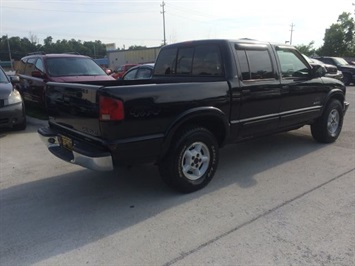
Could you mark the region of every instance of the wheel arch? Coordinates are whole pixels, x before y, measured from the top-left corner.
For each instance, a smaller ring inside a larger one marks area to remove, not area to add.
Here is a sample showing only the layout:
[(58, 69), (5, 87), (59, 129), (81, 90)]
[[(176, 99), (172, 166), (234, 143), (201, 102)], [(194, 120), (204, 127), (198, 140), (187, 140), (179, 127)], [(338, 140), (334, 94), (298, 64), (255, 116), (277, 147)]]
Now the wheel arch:
[(345, 98), (344, 91), (340, 89), (336, 89), (331, 91), (330, 91), (327, 96), (324, 103), (325, 103), (322, 108), (322, 113), (331, 100), (335, 99), (340, 101), (340, 102), (344, 109), (344, 102)]
[(203, 127), (207, 129), (215, 136), (219, 146), (223, 146), (229, 134), (229, 123), (227, 119), (227, 115), (221, 110), (215, 107), (197, 107), (184, 112), (173, 121), (167, 130), (165, 135), (165, 139), (163, 145), (161, 156), (164, 157), (168, 150), (171, 143), (180, 131), (189, 127)]

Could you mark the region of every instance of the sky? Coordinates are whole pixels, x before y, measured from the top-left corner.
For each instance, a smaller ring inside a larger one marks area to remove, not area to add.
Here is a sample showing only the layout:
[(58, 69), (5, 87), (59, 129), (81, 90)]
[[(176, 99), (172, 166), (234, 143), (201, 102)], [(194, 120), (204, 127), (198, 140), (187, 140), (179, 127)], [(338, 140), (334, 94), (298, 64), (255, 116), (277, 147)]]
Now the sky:
[(164, 0), (164, 15), (163, 17), (163, 1), (145, 0), (45, 0), (0, 0), (0, 36), (7, 35), (11, 37), (36, 37), (39, 44), (43, 44), (43, 40), (48, 36), (52, 36), (53, 40), (72, 39), (84, 41), (92, 41), (99, 40), (104, 44), (114, 43), (117, 48), (127, 48), (133, 45), (152, 47), (160, 46), (164, 39), (164, 17), (166, 42), (171, 43), (200, 39), (228, 39), (249, 38), (264, 41), (283, 43), (292, 41), (292, 45), (308, 45), (312, 40), (314, 49), (322, 46), (325, 30), (337, 21), (339, 15), (344, 12), (351, 13), (354, 18), (355, 6), (355, 0), (339, 0), (335, 1), (313, 0), (299, 0), (295, 1), (279, 0), (246, 0), (242, 1), (232, 0)]

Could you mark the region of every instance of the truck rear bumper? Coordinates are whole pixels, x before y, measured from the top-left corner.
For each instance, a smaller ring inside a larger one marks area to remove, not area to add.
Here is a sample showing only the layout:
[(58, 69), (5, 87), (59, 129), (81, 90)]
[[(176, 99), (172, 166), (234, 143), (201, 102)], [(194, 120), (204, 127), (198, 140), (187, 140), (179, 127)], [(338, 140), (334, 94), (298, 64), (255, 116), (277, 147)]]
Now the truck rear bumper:
[(59, 158), (70, 163), (79, 165), (84, 167), (90, 169), (98, 171), (110, 171), (114, 169), (111, 153), (106, 151), (103, 151), (92, 146), (86, 144), (78, 143), (74, 142), (71, 149), (64, 148), (60, 143), (60, 135), (49, 127), (43, 127), (38, 129), (38, 133), (41, 139), (45, 144), (50, 152)]
[(348, 102), (344, 102), (344, 108), (343, 110), (344, 116), (346, 112), (349, 107), (350, 103)]

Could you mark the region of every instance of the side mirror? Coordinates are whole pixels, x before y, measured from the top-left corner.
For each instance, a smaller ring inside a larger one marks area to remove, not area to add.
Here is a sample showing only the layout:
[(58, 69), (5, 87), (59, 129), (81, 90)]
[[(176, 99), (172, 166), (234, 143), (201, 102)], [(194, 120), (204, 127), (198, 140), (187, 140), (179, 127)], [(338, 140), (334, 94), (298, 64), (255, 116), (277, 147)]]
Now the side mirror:
[(31, 76), (34, 77), (38, 78), (42, 78), (44, 75), (41, 71), (35, 70), (33, 72), (32, 70)]
[(20, 81), (20, 80), (19, 76), (9, 76), (10, 80), (12, 84), (19, 83)]
[(325, 76), (326, 72), (326, 70), (323, 66), (315, 64), (312, 64), (312, 69), (313, 77), (321, 77)]

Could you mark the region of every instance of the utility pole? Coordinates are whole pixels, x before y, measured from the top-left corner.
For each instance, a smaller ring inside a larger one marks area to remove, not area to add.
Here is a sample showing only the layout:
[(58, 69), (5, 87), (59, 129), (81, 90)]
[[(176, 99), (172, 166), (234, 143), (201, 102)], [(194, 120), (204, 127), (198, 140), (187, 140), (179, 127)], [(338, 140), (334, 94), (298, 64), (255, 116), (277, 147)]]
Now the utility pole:
[(160, 12), (163, 16), (163, 35), (164, 33), (163, 45), (166, 45), (166, 40), (165, 25), (165, 3), (163, 0), (161, 5), (160, 5), (162, 8), (162, 12)]
[(12, 61), (11, 52), (9, 40), (8, 35), (6, 35), (6, 36), (8, 47), (9, 56), (11, 67), (12, 72), (14, 69), (13, 70), (13, 65)]
[(293, 23), (289, 26), (291, 26), (291, 30), (289, 31), (291, 31), (290, 40), (290, 45), (292, 45), (292, 37), (294, 29), (293, 29), (295, 25)]

